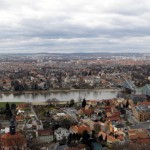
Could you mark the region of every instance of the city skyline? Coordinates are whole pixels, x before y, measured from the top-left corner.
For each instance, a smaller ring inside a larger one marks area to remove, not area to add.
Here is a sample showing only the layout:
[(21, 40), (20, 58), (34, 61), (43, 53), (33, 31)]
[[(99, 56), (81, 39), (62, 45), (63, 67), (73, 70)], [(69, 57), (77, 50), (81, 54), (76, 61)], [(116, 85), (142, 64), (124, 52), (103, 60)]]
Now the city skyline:
[(0, 0), (0, 53), (91, 53), (95, 52), (118, 53), (149, 53), (150, 43), (149, 45), (150, 35), (150, 28), (149, 30), (150, 23), (149, 19), (150, 9), (150, 1), (146, 0), (141, 1), (139, 0), (106, 0), (105, 2), (100, 0), (95, 0), (94, 2), (91, 0), (78, 0), (74, 1), (66, 0), (63, 1), (59, 0), (54, 1), (50, 0), (37, 0), (39, 1), (32, 0), (28, 1), (24, 0), (21, 1), (17, 0), (10, 0), (12, 1), (4, 0)]

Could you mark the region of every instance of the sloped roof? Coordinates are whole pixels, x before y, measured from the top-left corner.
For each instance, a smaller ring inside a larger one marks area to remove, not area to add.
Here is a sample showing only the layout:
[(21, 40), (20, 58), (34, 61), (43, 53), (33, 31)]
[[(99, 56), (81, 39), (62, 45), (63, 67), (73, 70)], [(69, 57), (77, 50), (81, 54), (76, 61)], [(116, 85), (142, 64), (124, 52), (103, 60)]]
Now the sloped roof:
[(136, 87), (135, 86), (131, 80), (125, 80), (120, 86), (131, 90), (135, 90)]
[(116, 140), (116, 138), (112, 136), (109, 135), (107, 138), (108, 141), (115, 142)]
[(146, 84), (142, 89), (142, 93), (145, 95), (146, 95), (150, 96), (150, 84)]
[(77, 125), (70, 127), (71, 130), (78, 133), (83, 133), (83, 131), (87, 130), (85, 131), (90, 132), (91, 132), (91, 131), (90, 127), (84, 124), (80, 125), (78, 125), (77, 127)]
[(41, 136), (46, 136), (53, 135), (53, 131), (49, 129), (50, 130), (38, 130), (38, 135)]
[(1, 141), (3, 146), (8, 146), (6, 147), (13, 146), (17, 146), (21, 147), (25, 145), (26, 144), (26, 140), (24, 136), (24, 135), (19, 132), (16, 132), (14, 135), (10, 134), (10, 132), (7, 133), (1, 136)]

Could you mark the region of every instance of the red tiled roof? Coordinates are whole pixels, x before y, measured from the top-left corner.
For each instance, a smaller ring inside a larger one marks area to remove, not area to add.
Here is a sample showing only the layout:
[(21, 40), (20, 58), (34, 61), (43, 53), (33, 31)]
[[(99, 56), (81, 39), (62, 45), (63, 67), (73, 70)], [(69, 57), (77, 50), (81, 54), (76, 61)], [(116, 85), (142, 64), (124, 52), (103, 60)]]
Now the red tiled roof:
[(17, 116), (16, 117), (16, 121), (23, 121), (24, 120), (24, 116), (20, 115), (19, 115)]
[(117, 141), (116, 140), (116, 138), (112, 136), (108, 135), (110, 136), (107, 136), (107, 140), (113, 142)]
[(23, 104), (19, 104), (17, 108), (17, 109), (21, 109), (30, 108), (30, 105), (27, 103)]
[(105, 109), (111, 109), (112, 106), (105, 106)]
[(124, 139), (125, 138), (121, 135), (119, 135), (117, 139), (120, 139), (118, 140), (123, 141)]
[(149, 144), (150, 142), (150, 138), (145, 138), (143, 139), (139, 138), (138, 137), (137, 142), (142, 144), (146, 143), (144, 144)]
[(138, 103), (138, 105), (150, 105), (150, 102), (148, 101), (145, 101)]
[(26, 144), (26, 140), (24, 136), (24, 135), (19, 132), (17, 132), (13, 135), (9, 133), (7, 133), (1, 136), (1, 141), (3, 146), (24, 146)]
[(81, 111), (86, 115), (91, 115), (94, 111), (93, 110), (89, 108), (89, 109), (82, 108)]
[(111, 117), (107, 117), (106, 120), (113, 121), (119, 121), (120, 119), (120, 117), (118, 116), (109, 116)]
[(134, 130), (131, 129), (127, 132), (130, 134), (135, 134), (137, 132), (133, 129)]
[(138, 139), (136, 138), (138, 137), (134, 134), (129, 136), (130, 140)]
[(121, 114), (121, 112), (117, 112), (113, 113), (113, 116), (120, 116)]
[(132, 129), (128, 131), (129, 137), (131, 140), (134, 139), (143, 138), (144, 139), (149, 137), (148, 131), (144, 129)]
[(46, 136), (53, 135), (53, 131), (51, 130), (38, 130), (38, 135), (41, 136)]
[(73, 132), (78, 133), (83, 133), (83, 131), (91, 132), (91, 131), (90, 127), (84, 124), (80, 125), (76, 126), (78, 125), (73, 126), (70, 128)]

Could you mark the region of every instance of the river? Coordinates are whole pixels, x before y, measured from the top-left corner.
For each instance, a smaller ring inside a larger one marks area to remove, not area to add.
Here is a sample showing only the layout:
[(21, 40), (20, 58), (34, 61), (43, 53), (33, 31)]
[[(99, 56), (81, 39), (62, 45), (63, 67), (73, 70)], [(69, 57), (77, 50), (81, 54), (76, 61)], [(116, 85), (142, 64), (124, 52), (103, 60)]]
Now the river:
[(54, 91), (43, 93), (29, 93), (5, 94), (0, 94), (0, 102), (44, 102), (48, 99), (56, 98), (57, 99), (61, 101), (68, 101), (72, 99), (77, 100), (81, 99), (79, 98), (84, 98), (88, 100), (100, 100), (116, 98), (116, 97), (119, 92), (118, 90), (108, 89), (103, 89), (101, 90), (79, 90), (61, 91)]

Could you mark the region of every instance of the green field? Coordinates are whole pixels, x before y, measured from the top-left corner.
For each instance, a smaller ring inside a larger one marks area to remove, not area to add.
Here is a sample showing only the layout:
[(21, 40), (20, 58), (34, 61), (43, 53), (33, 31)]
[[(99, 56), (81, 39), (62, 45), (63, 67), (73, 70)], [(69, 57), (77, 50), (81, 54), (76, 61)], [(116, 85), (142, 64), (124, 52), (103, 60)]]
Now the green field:
[[(7, 102), (0, 102), (0, 108), (3, 108), (4, 106), (4, 109)], [(11, 106), (12, 103), (18, 105), (19, 104), (26, 103), (24, 102), (8, 102)]]

